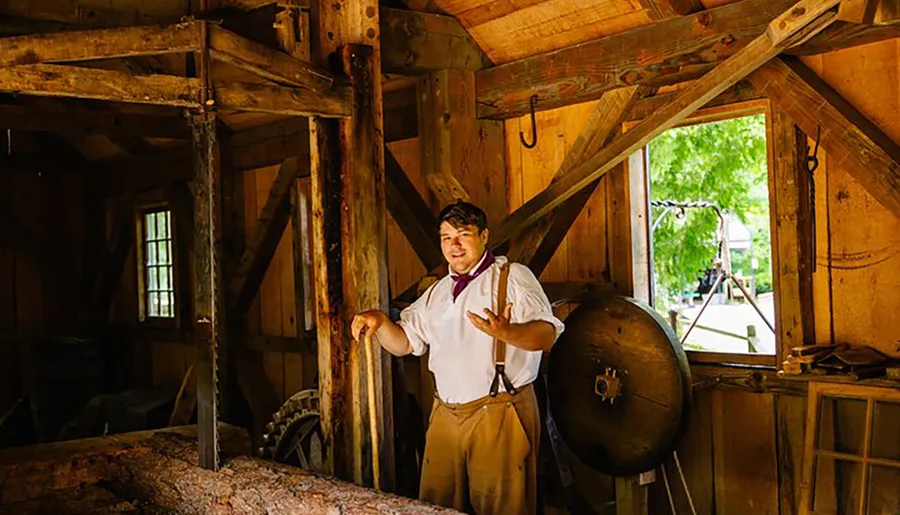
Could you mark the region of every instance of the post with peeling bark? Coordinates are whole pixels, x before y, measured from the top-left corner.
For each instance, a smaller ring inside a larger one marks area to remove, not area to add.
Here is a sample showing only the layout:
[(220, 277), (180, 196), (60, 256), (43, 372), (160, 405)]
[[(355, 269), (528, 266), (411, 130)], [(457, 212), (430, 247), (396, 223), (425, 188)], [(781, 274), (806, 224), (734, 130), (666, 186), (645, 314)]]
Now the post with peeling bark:
[(344, 0), (337, 2), (320, 0), (312, 3), (311, 19), (316, 21), (311, 30), (319, 64), (340, 62), (351, 83), (351, 116), (337, 121), (315, 117), (310, 120), (310, 141), (314, 247), (316, 255), (324, 257), (315, 262), (320, 399), (327, 466), (334, 475), (361, 484), (372, 485), (371, 445), (380, 445), (381, 488), (390, 491), (394, 486), (392, 391), (389, 355), (375, 345), (375, 380), (379, 442), (370, 442), (365, 367), (359, 347), (350, 337), (349, 324), (352, 314), (362, 310), (388, 308), (386, 216), (384, 194), (383, 119), (378, 1), (372, 0)]

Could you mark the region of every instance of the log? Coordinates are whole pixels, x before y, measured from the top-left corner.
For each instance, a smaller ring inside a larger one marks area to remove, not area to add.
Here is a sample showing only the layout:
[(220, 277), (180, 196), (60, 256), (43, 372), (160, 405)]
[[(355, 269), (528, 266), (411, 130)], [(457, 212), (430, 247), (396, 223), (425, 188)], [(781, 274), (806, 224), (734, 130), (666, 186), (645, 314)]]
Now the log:
[(0, 68), (25, 64), (71, 62), (197, 51), (200, 47), (200, 22), (193, 21), (169, 26), (143, 26), (123, 28), (90, 30), (28, 35), (0, 39)]
[(13, 513), (25, 503), (50, 494), (60, 494), (79, 486), (101, 485), (121, 498), (164, 511), (187, 514), (248, 514), (253, 513), (310, 515), (340, 513), (367, 514), (452, 514), (458, 512), (398, 496), (380, 493), (336, 480), (322, 477), (291, 467), (246, 456), (249, 446), (246, 431), (221, 423), (223, 465), (219, 473), (197, 467), (196, 426), (188, 426), (20, 448), (0, 451), (0, 514)]

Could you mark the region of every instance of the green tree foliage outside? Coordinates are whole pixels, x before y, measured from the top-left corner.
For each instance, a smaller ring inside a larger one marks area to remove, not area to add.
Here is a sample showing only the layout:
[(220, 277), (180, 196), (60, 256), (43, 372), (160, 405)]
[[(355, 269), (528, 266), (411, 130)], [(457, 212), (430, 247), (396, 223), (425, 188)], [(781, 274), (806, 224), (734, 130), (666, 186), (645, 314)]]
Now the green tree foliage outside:
[[(756, 293), (772, 291), (771, 255), (765, 118), (763, 114), (724, 121), (671, 129), (650, 143), (650, 187), (652, 200), (672, 200), (684, 202), (706, 201), (730, 212), (751, 230), (753, 237), (752, 255), (736, 251), (732, 253), (732, 267), (734, 272), (742, 271), (745, 276), (752, 274), (751, 258), (755, 258), (758, 264), (755, 277)], [(659, 308), (666, 309), (681, 295), (695, 291), (703, 271), (711, 266), (716, 254), (716, 234), (718, 218), (712, 209), (687, 209), (683, 218), (676, 217), (674, 210), (662, 218), (653, 234), (654, 267)], [(651, 223), (657, 220), (665, 208), (653, 206), (651, 210)]]

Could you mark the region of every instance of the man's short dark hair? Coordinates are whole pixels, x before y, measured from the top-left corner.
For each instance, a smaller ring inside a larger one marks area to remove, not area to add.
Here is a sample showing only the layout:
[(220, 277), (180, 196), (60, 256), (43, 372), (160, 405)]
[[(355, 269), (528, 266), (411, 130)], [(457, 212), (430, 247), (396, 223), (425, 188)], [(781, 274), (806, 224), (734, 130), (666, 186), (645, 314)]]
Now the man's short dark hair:
[(487, 228), (487, 217), (484, 211), (480, 208), (470, 203), (463, 201), (458, 201), (444, 207), (439, 214), (439, 223), (447, 222), (452, 226), (457, 229), (467, 225), (475, 225), (478, 229), (479, 233)]

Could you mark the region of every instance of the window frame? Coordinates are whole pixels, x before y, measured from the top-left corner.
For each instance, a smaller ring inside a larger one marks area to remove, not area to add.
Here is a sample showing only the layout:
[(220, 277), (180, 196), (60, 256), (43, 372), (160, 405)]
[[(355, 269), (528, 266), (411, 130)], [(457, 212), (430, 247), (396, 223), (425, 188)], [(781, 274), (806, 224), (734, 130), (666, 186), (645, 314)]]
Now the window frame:
[[(776, 194), (774, 181), (773, 142), (771, 131), (772, 127), (771, 102), (764, 98), (733, 103), (726, 105), (700, 109), (681, 122), (672, 127), (675, 128), (722, 121), (754, 115), (765, 115), (767, 157), (770, 230), (772, 240), (773, 292), (777, 300), (780, 292), (779, 281), (776, 277), (781, 272), (777, 266), (775, 241), (777, 237), (775, 219)], [(783, 343), (777, 327), (781, 324), (780, 313), (776, 306), (773, 322), (776, 328), (775, 335), (775, 354), (750, 353), (746, 352), (734, 353), (702, 351), (683, 349), (691, 366), (707, 366), (724, 365), (749, 369), (770, 368), (774, 370), (779, 369), (779, 357), (783, 352)], [(649, 144), (642, 147), (647, 156), (646, 169), (646, 194), (636, 200), (646, 204), (645, 208), (649, 214), (650, 191)], [(653, 274), (652, 251), (648, 255), (648, 270)], [(625, 124), (626, 131), (641, 121), (630, 121)], [(652, 234), (647, 230), (648, 245), (652, 249)], [(760, 330), (769, 331), (768, 327), (761, 321)], [(781, 227), (781, 230), (790, 230), (790, 227)]]
[[(174, 217), (174, 211), (169, 203), (164, 201), (144, 203), (135, 209), (136, 249), (137, 278), (138, 290), (138, 321), (142, 326), (168, 328), (179, 327), (181, 323), (179, 281), (178, 239)], [(173, 298), (172, 309), (172, 315), (168, 317), (150, 316), (148, 306), (149, 297), (147, 276), (148, 266), (146, 262), (147, 230), (145, 222), (146, 214), (168, 211), (169, 222), (168, 227), (169, 235), (168, 239), (171, 243), (170, 256), (172, 271), (171, 289)]]
[[(810, 381), (808, 387), (808, 401), (799, 510), (800, 515), (828, 515), (814, 510), (812, 505), (814, 501), (813, 494), (815, 490), (816, 458), (823, 456), (838, 460), (860, 463), (863, 467), (860, 476), (861, 492), (860, 505), (857, 514), (861, 515), (867, 512), (870, 482), (869, 465), (873, 465), (900, 468), (900, 459), (878, 458), (871, 458), (872, 434), (874, 430), (874, 406), (879, 400), (900, 404), (900, 391), (892, 388), (839, 383), (824, 381)], [(822, 398), (827, 397), (866, 401), (866, 418), (864, 422), (864, 429), (862, 454), (858, 455), (817, 449), (820, 410), (822, 405)]]

